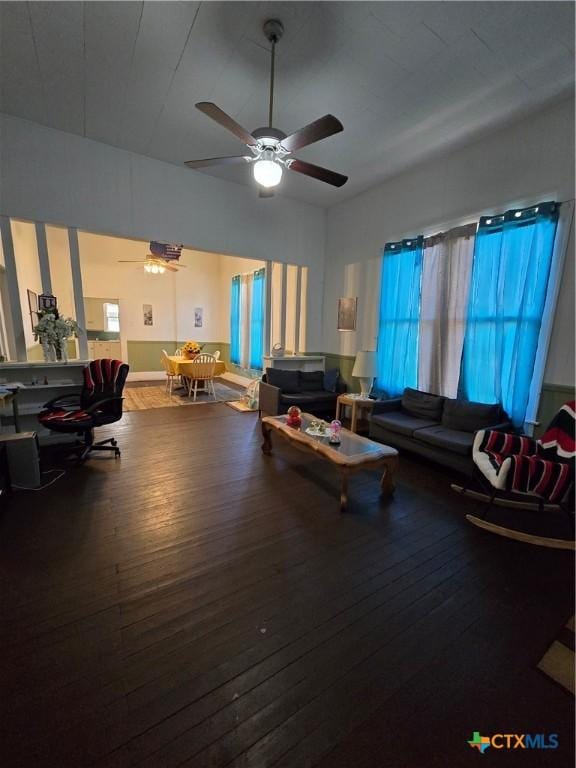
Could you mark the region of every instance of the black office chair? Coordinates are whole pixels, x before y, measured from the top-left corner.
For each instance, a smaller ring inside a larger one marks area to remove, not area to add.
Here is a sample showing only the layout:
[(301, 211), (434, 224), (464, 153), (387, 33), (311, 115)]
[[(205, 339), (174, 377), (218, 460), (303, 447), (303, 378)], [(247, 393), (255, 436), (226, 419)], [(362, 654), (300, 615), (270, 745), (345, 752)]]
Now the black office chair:
[(39, 422), (46, 428), (56, 432), (67, 433), (75, 433), (84, 439), (78, 445), (81, 462), (94, 450), (114, 451), (115, 458), (121, 455), (115, 438), (94, 442), (94, 428), (116, 422), (122, 418), (123, 389), (129, 369), (128, 365), (118, 360), (100, 359), (91, 362), (84, 370), (84, 382), (80, 395), (65, 395), (55, 398), (44, 405), (44, 409), (38, 416)]

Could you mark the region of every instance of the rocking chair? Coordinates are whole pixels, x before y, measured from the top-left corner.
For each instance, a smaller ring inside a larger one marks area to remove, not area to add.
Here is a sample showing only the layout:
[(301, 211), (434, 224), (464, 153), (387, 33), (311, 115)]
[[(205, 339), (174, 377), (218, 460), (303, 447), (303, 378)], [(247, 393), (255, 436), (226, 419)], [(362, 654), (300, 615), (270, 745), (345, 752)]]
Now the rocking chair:
[[(537, 440), (528, 437), (488, 430), (482, 430), (476, 433), (473, 448), (473, 459), (478, 471), (479, 478), (488, 490), (489, 504), (483, 517), (467, 515), (467, 520), (473, 524), (498, 535), (541, 546), (563, 549), (576, 549), (574, 538), (574, 475), (576, 451), (575, 442), (575, 402), (569, 402), (561, 408), (541, 438)], [(570, 527), (570, 539), (556, 538), (535, 535), (490, 523), (486, 518), (493, 505), (535, 508), (535, 501), (540, 514), (560, 509), (567, 515)], [(472, 491), (471, 496), (479, 496)]]

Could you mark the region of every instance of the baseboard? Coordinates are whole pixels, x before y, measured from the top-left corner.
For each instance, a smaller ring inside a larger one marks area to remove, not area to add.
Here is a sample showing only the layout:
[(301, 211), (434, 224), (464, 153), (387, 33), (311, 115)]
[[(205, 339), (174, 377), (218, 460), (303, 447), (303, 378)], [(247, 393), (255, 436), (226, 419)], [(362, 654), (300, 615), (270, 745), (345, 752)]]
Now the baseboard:
[(140, 371), (136, 372), (129, 372), (127, 378), (128, 381), (147, 381), (156, 380), (163, 381), (166, 379), (166, 375), (164, 371)]
[(241, 386), (247, 387), (253, 380), (253, 379), (234, 373), (233, 373), (227, 371), (219, 377)]

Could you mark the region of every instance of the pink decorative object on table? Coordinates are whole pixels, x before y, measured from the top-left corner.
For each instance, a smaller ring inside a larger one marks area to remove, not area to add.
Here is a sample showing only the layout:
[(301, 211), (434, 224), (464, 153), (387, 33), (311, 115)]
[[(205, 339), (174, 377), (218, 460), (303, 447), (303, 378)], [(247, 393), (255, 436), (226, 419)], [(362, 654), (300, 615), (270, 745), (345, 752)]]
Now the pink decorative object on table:
[(330, 431), (329, 444), (339, 445), (341, 443), (341, 439), (340, 435), (341, 433), (342, 425), (340, 421), (335, 419), (331, 422), (330, 427)]
[(301, 425), (301, 410), (296, 406), (291, 406), (287, 412), (287, 418), (286, 425), (296, 429), (300, 429)]

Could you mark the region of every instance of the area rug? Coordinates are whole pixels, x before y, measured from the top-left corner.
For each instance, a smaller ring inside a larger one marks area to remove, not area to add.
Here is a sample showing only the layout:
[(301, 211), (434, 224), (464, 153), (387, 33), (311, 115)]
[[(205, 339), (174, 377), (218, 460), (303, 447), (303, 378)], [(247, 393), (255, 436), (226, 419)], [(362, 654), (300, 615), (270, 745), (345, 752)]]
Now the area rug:
[[(189, 398), (184, 390), (174, 390), (171, 396), (167, 393), (163, 384), (153, 385), (143, 382), (141, 386), (135, 384), (124, 389), (124, 412), (170, 407), (207, 404), (215, 402), (212, 396), (202, 392), (198, 393), (196, 402)], [(237, 401), (243, 396), (243, 392), (215, 381), (216, 402), (223, 402)]]
[(243, 400), (238, 400), (236, 401), (230, 401), (226, 402), (226, 405), (240, 412), (247, 413), (253, 412), (257, 412), (259, 408), (252, 408)]
[(564, 688), (574, 695), (575, 689), (574, 617), (572, 617), (552, 644), (538, 664), (538, 669)]

